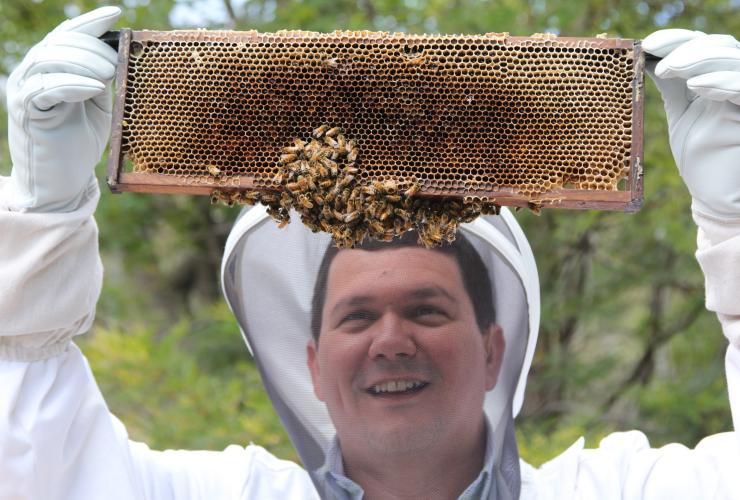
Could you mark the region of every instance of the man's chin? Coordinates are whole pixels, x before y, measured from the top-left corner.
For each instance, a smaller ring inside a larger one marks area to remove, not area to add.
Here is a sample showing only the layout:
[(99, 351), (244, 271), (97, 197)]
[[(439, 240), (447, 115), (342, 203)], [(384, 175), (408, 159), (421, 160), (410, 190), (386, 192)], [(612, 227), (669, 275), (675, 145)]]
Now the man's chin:
[(437, 418), (428, 414), (423, 417), (411, 419), (407, 418), (387, 418), (372, 422), (367, 422), (365, 441), (368, 448), (385, 455), (394, 455), (420, 453), (430, 449), (439, 441), (443, 428), (443, 422)]

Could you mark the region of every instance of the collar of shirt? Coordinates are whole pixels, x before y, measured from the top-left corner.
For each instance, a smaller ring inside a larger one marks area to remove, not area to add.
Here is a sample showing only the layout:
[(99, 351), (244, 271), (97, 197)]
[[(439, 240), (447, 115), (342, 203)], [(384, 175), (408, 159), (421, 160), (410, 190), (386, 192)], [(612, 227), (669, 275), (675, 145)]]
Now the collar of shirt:
[[(319, 476), (325, 483), (329, 493), (339, 500), (362, 500), (364, 492), (361, 486), (345, 476), (344, 471), (340, 445), (338, 440), (335, 436), (328, 451), (325, 463), (317, 472)], [(458, 500), (477, 500), (488, 499), (490, 493), (493, 489), (495, 459), (493, 455), (493, 432), (487, 417), (486, 420), (486, 446), (483, 470), (458, 498)]]

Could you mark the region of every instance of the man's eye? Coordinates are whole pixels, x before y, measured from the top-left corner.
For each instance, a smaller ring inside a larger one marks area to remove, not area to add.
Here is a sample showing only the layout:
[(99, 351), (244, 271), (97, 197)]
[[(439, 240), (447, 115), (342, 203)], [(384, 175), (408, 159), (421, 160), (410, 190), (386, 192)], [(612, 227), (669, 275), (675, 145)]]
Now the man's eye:
[(413, 308), (411, 312), (413, 317), (420, 317), (434, 315), (445, 315), (444, 311), (437, 307), (429, 305), (421, 305)]
[(356, 321), (371, 321), (375, 319), (376, 315), (370, 311), (361, 310), (357, 311), (353, 311), (346, 315), (342, 318), (341, 323)]

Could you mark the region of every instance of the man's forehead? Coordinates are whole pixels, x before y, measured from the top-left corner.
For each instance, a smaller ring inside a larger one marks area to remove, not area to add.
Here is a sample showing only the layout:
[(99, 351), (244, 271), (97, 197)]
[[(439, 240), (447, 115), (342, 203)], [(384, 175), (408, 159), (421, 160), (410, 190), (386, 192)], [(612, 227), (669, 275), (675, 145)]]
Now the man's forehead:
[(450, 284), (463, 282), (459, 266), (454, 256), (437, 250), (432, 250), (421, 247), (407, 246), (394, 248), (366, 250), (360, 249), (345, 249), (338, 252), (329, 269), (327, 287), (331, 288), (339, 284), (348, 285), (356, 281), (364, 282), (375, 277), (379, 279), (416, 279), (446, 282)]

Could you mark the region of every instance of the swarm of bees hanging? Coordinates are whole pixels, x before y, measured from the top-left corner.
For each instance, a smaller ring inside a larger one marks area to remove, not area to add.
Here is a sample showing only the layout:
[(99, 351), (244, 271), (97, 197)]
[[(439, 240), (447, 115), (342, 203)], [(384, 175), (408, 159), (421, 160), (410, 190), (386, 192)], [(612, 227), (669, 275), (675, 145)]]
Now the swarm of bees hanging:
[(388, 241), (410, 230), (417, 230), (421, 244), (427, 247), (434, 247), (454, 240), (459, 223), (471, 221), (480, 214), (498, 214), (500, 207), (494, 203), (483, 200), (461, 200), (449, 198), (426, 198), (419, 196), (419, 183), (415, 180), (397, 180), (391, 179), (364, 181), (358, 167), (359, 150), (355, 141), (346, 139), (339, 128), (322, 125), (315, 129), (308, 140), (295, 139), (292, 145), (283, 148), (274, 182), (279, 191), (213, 192), (212, 202), (223, 202), (229, 205), (262, 203), (268, 207), (268, 213), (283, 227), (290, 222), (290, 211), (294, 210), (299, 214), (303, 223), (314, 232), (324, 231), (330, 234), (336, 247), (351, 248), (367, 237)]

